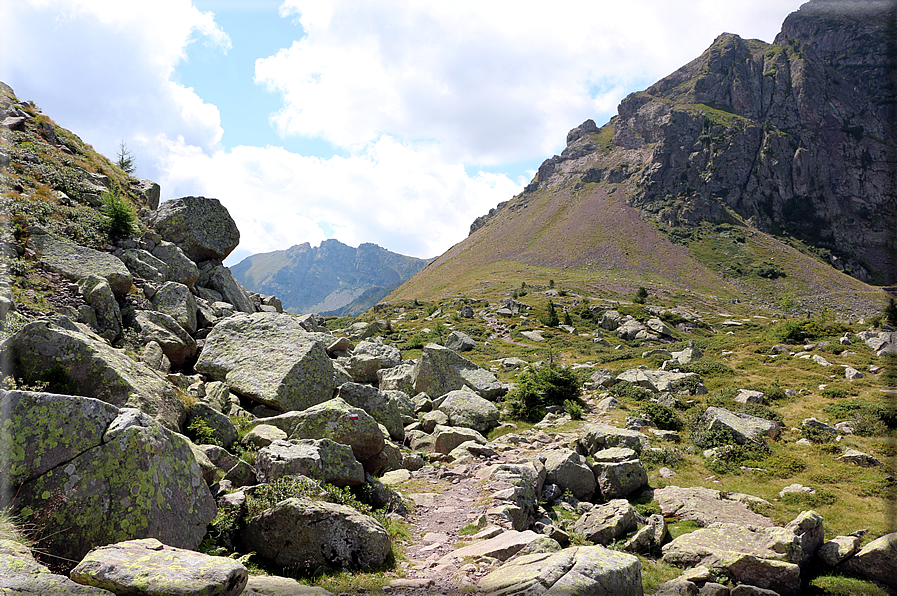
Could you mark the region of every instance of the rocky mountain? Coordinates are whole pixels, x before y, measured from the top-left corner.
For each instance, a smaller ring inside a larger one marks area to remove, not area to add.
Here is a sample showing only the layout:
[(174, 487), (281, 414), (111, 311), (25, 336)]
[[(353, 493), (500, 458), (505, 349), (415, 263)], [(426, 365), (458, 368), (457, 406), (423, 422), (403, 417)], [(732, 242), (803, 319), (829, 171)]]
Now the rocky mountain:
[(788, 17), (773, 44), (724, 33), (699, 57), (647, 89), (625, 97), (611, 121), (599, 128), (591, 119), (569, 132), (565, 151), (545, 161), (524, 191), (472, 223), (470, 236), (443, 255), (393, 297), (425, 296), (451, 289), (470, 292), (468, 270), (528, 271), (538, 267), (562, 268), (611, 289), (625, 278), (651, 280), (654, 285), (772, 303), (777, 295), (868, 294), (874, 290), (854, 280), (887, 285), (897, 280), (897, 197), (894, 180), (897, 163), (897, 134), (894, 127), (895, 94), (887, 63), (895, 39), (884, 13), (892, 3), (811, 1)]
[(361, 314), (394, 289), (426, 266), (429, 261), (397, 254), (370, 243), (363, 243), (355, 249), (334, 239), (328, 239), (315, 249), (307, 242), (281, 251), (252, 255), (231, 268), (236, 278), (247, 288), (260, 293), (278, 295), (287, 311), (297, 313), (322, 313), (342, 315), (354, 315)]

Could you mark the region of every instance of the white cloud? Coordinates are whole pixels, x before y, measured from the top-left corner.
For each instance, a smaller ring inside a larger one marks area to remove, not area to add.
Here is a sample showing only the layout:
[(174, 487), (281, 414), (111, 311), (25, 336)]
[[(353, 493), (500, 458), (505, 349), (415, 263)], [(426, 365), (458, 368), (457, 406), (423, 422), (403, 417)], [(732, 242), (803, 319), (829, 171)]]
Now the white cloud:
[(167, 197), (197, 194), (217, 198), (229, 209), (241, 232), (240, 255), (277, 250), (305, 241), (316, 244), (327, 237), (320, 222), (332, 225), (337, 239), (352, 246), (369, 241), (401, 253), (421, 257), (434, 257), (465, 237), (473, 219), (520, 190), (523, 180), (512, 181), (505, 175), (482, 173), (468, 177), (462, 164), (445, 162), (434, 145), (410, 146), (385, 135), (356, 155), (326, 159), (299, 155), (277, 147), (237, 147), (230, 151), (219, 150), (209, 154), (180, 140), (155, 139), (155, 143), (166, 148), (167, 162), (159, 166), (167, 173), (160, 181)]

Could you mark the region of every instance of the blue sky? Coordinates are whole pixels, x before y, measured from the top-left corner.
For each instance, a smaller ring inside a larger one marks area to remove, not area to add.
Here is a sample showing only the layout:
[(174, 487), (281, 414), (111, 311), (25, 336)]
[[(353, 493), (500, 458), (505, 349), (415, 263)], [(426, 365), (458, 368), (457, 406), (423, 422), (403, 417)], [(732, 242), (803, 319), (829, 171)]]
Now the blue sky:
[(548, 4), (534, 1), (312, 0), (2, 0), (0, 79), (14, 88), (20, 98), (34, 100), (49, 116), (111, 158), (123, 139), (136, 156), (137, 175), (160, 182), (163, 199), (194, 194), (215, 197), (227, 206), (241, 230), (241, 244), (226, 263), (232, 264), (251, 254), (334, 237), (353, 246), (370, 241), (397, 252), (425, 258), (438, 255), (466, 236), (471, 220), (520, 191), (543, 160), (563, 149), (566, 132), (589, 117), (604, 125), (627, 93), (640, 90), (698, 56), (723, 31), (771, 42), (785, 17), (802, 3), (798, 0), (754, 0), (740, 4), (715, 0), (594, 0)]

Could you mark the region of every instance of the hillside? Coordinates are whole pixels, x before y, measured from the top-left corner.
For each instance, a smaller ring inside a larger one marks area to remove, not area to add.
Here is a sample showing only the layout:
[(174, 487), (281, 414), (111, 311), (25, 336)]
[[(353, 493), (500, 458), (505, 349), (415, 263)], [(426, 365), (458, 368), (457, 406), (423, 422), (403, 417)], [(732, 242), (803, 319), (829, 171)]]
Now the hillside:
[[(881, 15), (873, 10), (833, 18), (823, 2), (812, 2), (788, 17), (774, 45), (724, 33), (698, 58), (642, 92), (631, 94), (620, 103), (617, 116), (599, 129), (591, 119), (569, 132), (565, 151), (545, 161), (525, 191), (473, 222), (470, 236), (434, 261), (426, 270), (389, 296), (395, 300), (477, 293), (483, 283), (514, 285), (533, 277), (563, 277), (583, 288), (626, 295), (642, 284), (657, 295), (687, 291), (726, 300), (748, 300), (765, 307), (800, 306), (806, 311), (828, 308), (854, 316), (880, 307), (883, 296), (868, 283), (889, 284), (897, 280), (896, 208), (893, 179), (897, 139), (887, 117), (895, 96), (888, 86), (884, 59), (890, 38)], [(837, 42), (855, 36), (862, 39), (863, 55), (856, 44)]]
[(280, 297), (286, 310), (295, 313), (319, 313), (355, 315), (365, 311), (403, 282), (422, 269), (428, 261), (391, 252), (374, 244), (366, 243), (354, 248), (330, 238), (314, 249), (308, 242), (284, 250), (252, 255), (231, 268), (234, 275), (242, 285), (253, 291)]

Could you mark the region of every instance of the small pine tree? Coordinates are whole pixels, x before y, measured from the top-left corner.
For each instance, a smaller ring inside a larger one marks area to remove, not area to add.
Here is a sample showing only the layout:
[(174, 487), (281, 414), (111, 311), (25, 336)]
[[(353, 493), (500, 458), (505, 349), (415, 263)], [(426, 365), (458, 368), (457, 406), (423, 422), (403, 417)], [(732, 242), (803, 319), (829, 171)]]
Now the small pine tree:
[(890, 297), (889, 303), (885, 308), (883, 312), (886, 324), (893, 326), (897, 326), (897, 306), (894, 299)]
[(543, 322), (547, 326), (552, 327), (556, 327), (560, 324), (560, 320), (553, 302), (549, 301), (548, 308), (548, 312), (546, 317)]
[(646, 299), (648, 296), (648, 291), (643, 287), (639, 287), (634, 299), (634, 302), (641, 304), (644, 304)]
[(136, 170), (134, 162), (134, 158), (132, 154), (128, 149), (123, 139), (120, 143), (120, 147), (117, 153), (117, 160), (116, 165), (128, 175), (132, 175)]
[(569, 312), (565, 310), (564, 315), (564, 325), (572, 327), (573, 326), (574, 326)]
[(106, 191), (103, 195), (104, 205), (102, 212), (107, 221), (110, 236), (114, 239), (130, 237), (137, 232), (137, 221), (136, 216), (132, 207), (127, 201), (123, 199), (116, 193)]

